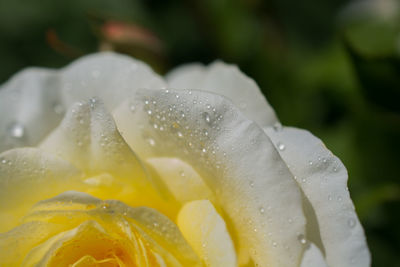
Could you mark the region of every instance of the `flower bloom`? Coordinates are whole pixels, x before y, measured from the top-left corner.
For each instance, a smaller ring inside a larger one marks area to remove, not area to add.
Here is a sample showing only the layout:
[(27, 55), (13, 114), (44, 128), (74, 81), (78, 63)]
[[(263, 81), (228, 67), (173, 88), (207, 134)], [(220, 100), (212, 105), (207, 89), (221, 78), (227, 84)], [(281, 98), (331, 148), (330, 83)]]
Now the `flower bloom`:
[(363, 230), (357, 217), (346, 186), (347, 174), (345, 166), (315, 137), (305, 130), (281, 126), (274, 112), (254, 82), (233, 66), (220, 62), (205, 66), (195, 64), (181, 67), (162, 78), (140, 61), (114, 53), (100, 53), (85, 57), (58, 71), (34, 68), (22, 70), (0, 88), (0, 242), (0, 266), (166, 266), (316, 266), (370, 266), (370, 257)]

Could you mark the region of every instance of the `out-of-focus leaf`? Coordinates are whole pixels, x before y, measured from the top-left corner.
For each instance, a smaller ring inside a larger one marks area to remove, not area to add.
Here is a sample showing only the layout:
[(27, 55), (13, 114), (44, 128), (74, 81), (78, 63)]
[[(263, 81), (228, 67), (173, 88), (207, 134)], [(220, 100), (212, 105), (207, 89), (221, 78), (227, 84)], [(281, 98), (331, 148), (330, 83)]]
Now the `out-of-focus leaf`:
[(400, 112), (400, 106), (398, 102), (400, 98), (400, 2), (395, 0), (376, 1), (369, 0), (365, 1), (358, 1), (352, 4), (343, 11), (341, 18), (341, 22), (343, 38), (353, 62), (364, 93), (368, 100), (390, 111)]

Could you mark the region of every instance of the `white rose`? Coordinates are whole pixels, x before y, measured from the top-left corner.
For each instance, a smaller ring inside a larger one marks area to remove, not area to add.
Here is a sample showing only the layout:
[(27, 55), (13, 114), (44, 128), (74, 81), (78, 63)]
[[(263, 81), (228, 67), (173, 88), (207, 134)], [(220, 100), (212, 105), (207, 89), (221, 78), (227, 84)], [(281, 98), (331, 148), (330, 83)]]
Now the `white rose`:
[(191, 65), (175, 69), (164, 80), (143, 63), (128, 57), (111, 53), (100, 53), (85, 57), (58, 71), (34, 68), (23, 70), (0, 88), (0, 169), (0, 236), (0, 266), (9, 266), (144, 266), (325, 266), (338, 267), (370, 265), (370, 256), (363, 231), (356, 214), (346, 186), (347, 174), (345, 167), (318, 139), (306, 131), (288, 127), (281, 127), (273, 111), (255, 83), (233, 66), (218, 61), (209, 66)]

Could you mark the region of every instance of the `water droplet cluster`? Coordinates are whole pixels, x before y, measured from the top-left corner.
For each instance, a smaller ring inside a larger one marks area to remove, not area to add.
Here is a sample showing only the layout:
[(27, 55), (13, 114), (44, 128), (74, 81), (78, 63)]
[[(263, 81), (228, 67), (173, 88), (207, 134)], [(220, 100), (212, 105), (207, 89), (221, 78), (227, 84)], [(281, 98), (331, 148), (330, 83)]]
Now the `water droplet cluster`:
[[(142, 135), (149, 147), (153, 147), (159, 150), (164, 150), (173, 149), (182, 154), (183, 158), (188, 156), (195, 157), (211, 169), (216, 169), (221, 170), (222, 164), (217, 159), (217, 153), (222, 152), (215, 139), (217, 132), (222, 130), (221, 123), (224, 119), (222, 107), (214, 107), (206, 98), (202, 99), (192, 94), (191, 90), (174, 92), (166, 88), (163, 92), (163, 97), (169, 98), (171, 104), (167, 104), (161, 99), (147, 96), (140, 102), (131, 101), (129, 104), (129, 110), (135, 114), (140, 108), (147, 117), (146, 122), (150, 124), (150, 127), (143, 127)], [(193, 113), (193, 108), (200, 110), (197, 115)]]

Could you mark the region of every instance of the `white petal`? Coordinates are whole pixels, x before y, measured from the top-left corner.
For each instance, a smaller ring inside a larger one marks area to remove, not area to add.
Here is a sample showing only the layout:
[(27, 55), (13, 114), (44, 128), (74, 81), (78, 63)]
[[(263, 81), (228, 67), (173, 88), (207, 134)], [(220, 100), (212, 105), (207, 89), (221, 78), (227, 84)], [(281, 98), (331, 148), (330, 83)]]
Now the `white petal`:
[(168, 82), (169, 87), (176, 89), (199, 89), (219, 94), (228, 98), (250, 119), (256, 122), (261, 126), (265, 126), (272, 125), (278, 121), (274, 111), (261, 92), (254, 80), (242, 73), (236, 66), (217, 61), (206, 67), (199, 64), (191, 64), (182, 66), (175, 69), (168, 74), (166, 78)]
[(326, 148), (322, 142), (307, 131), (291, 128), (285, 128), (277, 131), (269, 127), (266, 131), (270, 138), (278, 147), (281, 155), (292, 172), (295, 176), (300, 187), (301, 187), (315, 212), (323, 247), (321, 250), (325, 251), (327, 261), (328, 265), (333, 267), (360, 266), (370, 266), (370, 257), (363, 230), (355, 212), (354, 207), (347, 189), (347, 172), (343, 164)]
[(83, 103), (80, 102), (73, 105), (66, 115), (60, 126), (56, 129), (41, 143), (40, 148), (50, 153), (55, 154), (69, 161), (82, 170), (84, 170), (88, 176), (106, 173), (112, 174), (116, 177), (123, 177), (135, 175), (135, 179), (145, 179), (145, 174), (141, 165), (136, 156), (120, 135), (114, 123), (113, 119), (105, 108), (102, 102), (99, 99), (93, 98)]
[(0, 152), (8, 149), (35, 144), (47, 135), (59, 122), (62, 118), (63, 110), (60, 104), (59, 75), (54, 71), (35, 68), (30, 68), (22, 71), (13, 76), (9, 81), (0, 87)]
[(0, 88), (0, 146), (0, 152), (14, 147), (29, 146), (37, 145), (60, 121), (65, 112), (73, 103), (93, 97), (98, 97), (103, 100), (107, 108), (111, 109), (123, 101), (125, 97), (139, 88), (162, 88), (166, 86), (163, 80), (145, 64), (130, 57), (108, 52), (104, 52), (83, 57), (60, 71), (35, 68), (27, 69), (18, 73)]
[(201, 259), (203, 259), (207, 266), (214, 267), (218, 267), (222, 266), (227, 267), (236, 267), (237, 263), (235, 250), (224, 220), (218, 213), (210, 201), (206, 200), (195, 200), (184, 205), (179, 213), (177, 220), (178, 226), (183, 235)]
[(88, 99), (92, 97), (99, 97), (105, 104), (108, 109), (111, 110), (125, 99), (125, 97), (139, 88), (145, 88), (158, 89), (166, 86), (162, 78), (153, 72), (151, 68), (144, 63), (131, 57), (110, 52), (102, 52), (83, 57), (69, 65), (61, 71), (61, 84), (64, 103), (69, 106), (77, 101)]
[[(305, 232), (305, 219), (302, 211), (301, 194), (286, 165), (282, 160), (267, 135), (253, 122), (246, 119), (231, 102), (220, 96), (201, 91), (179, 91), (139, 90), (134, 99), (129, 99), (114, 111), (114, 117), (119, 129), (130, 146), (135, 148), (141, 158), (160, 157), (170, 157), (183, 159), (192, 166), (216, 195), (217, 201), (227, 215), (228, 221), (236, 231), (233, 240), (238, 240), (239, 256), (239, 264), (246, 263), (249, 255), (259, 266), (295, 266), (300, 264), (303, 246), (297, 239), (297, 235)], [(136, 109), (132, 112), (129, 105), (134, 102)]]
[(318, 247), (311, 243), (305, 252), (303, 256), (302, 262), (300, 266), (301, 267), (328, 267), (328, 266), (325, 261), (324, 257)]

